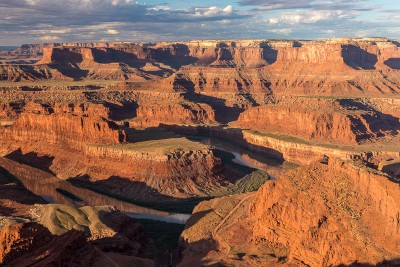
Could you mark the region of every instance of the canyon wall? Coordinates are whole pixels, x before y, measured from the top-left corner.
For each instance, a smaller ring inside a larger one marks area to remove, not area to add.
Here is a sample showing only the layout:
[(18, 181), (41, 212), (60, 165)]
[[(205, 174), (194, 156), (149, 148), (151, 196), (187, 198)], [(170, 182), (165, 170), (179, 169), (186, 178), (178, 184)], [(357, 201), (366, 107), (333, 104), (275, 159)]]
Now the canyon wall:
[(140, 105), (136, 110), (136, 117), (132, 120), (129, 121), (129, 127), (138, 128), (156, 127), (162, 124), (216, 124), (214, 110), (209, 105), (193, 103), (181, 104), (175, 103), (177, 104), (146, 104)]
[[(168, 78), (162, 83), (166, 86), (177, 88), (181, 85), (187, 89), (210, 91), (222, 91), (283, 94), (287, 93), (321, 95), (369, 95), (398, 94), (400, 90), (397, 72), (400, 68), (400, 50), (397, 43), (388, 39), (370, 38), (372, 39), (335, 39), (320, 41), (259, 41), (255, 40), (241, 41), (205, 41), (174, 43), (161, 43), (61, 44), (61, 46), (48, 46), (43, 49), (44, 53), (43, 58), (35, 67), (4, 65), (0, 76), (2, 80), (15, 81), (21, 80), (66, 79), (106, 79), (128, 80), (145, 82), (150, 79), (162, 79), (175, 73), (172, 78)], [(39, 73), (48, 73), (52, 75), (43, 76)], [(39, 72), (36, 68), (45, 69)]]
[(307, 140), (320, 141), (327, 143), (331, 142), (335, 143), (339, 142), (343, 144), (355, 144), (383, 137), (387, 135), (397, 135), (399, 131), (399, 119), (390, 115), (382, 113), (369, 106), (355, 100), (334, 100), (297, 98), (299, 99), (294, 99), (282, 101), (274, 105), (266, 105), (249, 108), (239, 115), (238, 120), (230, 124), (233, 126), (267, 132), (298, 136)]
[(86, 143), (101, 144), (117, 144), (126, 140), (124, 132), (119, 130), (113, 122), (107, 121), (108, 112), (103, 105), (85, 104), (72, 105), (57, 104), (48, 107), (37, 104), (30, 104), (14, 123), (11, 127), (4, 128), (1, 134), (2, 141), (9, 142), (12, 140), (16, 142), (20, 141), (41, 142), (45, 142), (51, 144), (65, 145), (79, 150), (83, 148)]

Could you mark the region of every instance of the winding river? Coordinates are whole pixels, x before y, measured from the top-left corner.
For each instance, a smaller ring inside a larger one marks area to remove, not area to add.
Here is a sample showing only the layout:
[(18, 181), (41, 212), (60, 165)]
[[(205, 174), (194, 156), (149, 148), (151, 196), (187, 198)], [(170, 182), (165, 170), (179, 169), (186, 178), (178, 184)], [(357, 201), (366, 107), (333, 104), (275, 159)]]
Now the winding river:
[[(93, 206), (108, 205), (116, 206), (120, 210), (124, 212), (129, 216), (133, 218), (156, 220), (170, 223), (185, 224), (191, 214), (186, 214), (172, 213), (151, 209), (115, 199), (84, 188), (74, 186), (67, 181), (59, 179), (51, 174), (35, 168), (4, 158), (0, 157), (0, 165), (21, 181), (25, 187), (34, 193), (41, 196), (49, 203), (71, 204), (76, 206), (89, 205)], [(274, 177), (278, 177), (281, 172), (285, 169), (282, 163), (253, 152), (217, 138), (205, 137), (196, 137), (195, 141), (197, 141), (223, 151), (231, 153), (234, 155), (233, 161), (238, 164), (260, 170), (266, 172)], [(70, 192), (83, 201), (77, 202), (66, 195), (60, 193), (60, 189)]]

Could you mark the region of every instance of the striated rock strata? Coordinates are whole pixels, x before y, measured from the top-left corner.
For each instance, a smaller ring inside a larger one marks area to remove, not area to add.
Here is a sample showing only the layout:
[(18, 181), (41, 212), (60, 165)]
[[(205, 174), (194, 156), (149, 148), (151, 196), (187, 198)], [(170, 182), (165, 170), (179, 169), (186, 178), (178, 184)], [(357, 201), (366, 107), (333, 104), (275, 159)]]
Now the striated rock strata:
[(288, 103), (279, 103), (276, 105), (267, 105), (249, 108), (240, 115), (237, 121), (232, 123), (232, 125), (266, 132), (273, 132), (297, 136), (307, 140), (318, 140), (316, 141), (356, 144), (368, 140), (372, 140), (389, 135), (397, 135), (400, 131), (398, 118), (384, 114), (368, 106), (354, 100), (341, 99), (333, 101), (321, 99), (297, 99)]
[(141, 128), (156, 127), (162, 124), (216, 124), (214, 111), (208, 104), (197, 104), (193, 103), (183, 104), (176, 104), (145, 104), (138, 107), (136, 111), (136, 117), (132, 120), (129, 121), (129, 126), (135, 128)]

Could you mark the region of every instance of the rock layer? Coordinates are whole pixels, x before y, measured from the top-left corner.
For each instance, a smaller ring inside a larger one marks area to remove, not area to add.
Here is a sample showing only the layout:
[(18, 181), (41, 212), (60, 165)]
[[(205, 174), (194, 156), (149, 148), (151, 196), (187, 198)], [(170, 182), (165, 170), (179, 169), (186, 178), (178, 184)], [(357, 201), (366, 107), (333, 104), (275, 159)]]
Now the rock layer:
[(327, 101), (323, 99), (299, 99), (287, 103), (281, 102), (276, 105), (267, 105), (249, 108), (241, 114), (236, 122), (231, 125), (267, 132), (273, 132), (297, 136), (309, 140), (317, 140), (327, 142), (338, 142), (354, 144), (382, 137), (386, 135), (397, 135), (399, 131), (399, 119), (390, 115), (384, 114), (360, 102), (345, 99), (333, 101)]

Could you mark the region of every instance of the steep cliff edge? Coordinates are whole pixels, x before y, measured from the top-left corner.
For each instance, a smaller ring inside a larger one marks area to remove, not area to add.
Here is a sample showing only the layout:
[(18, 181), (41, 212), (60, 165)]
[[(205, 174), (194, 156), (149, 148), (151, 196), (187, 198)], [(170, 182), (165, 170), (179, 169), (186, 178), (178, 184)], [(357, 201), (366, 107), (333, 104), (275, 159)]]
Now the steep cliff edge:
[(0, 135), (3, 142), (17, 141), (44, 142), (51, 144), (65, 145), (77, 149), (82, 150), (84, 145), (88, 143), (99, 144), (117, 144), (126, 140), (124, 132), (119, 130), (113, 122), (107, 120), (107, 116), (108, 112), (103, 105), (87, 104), (79, 104), (75, 106), (75, 104), (57, 104), (50, 106), (35, 104), (30, 103), (25, 110), (13, 124), (12, 126), (4, 128)]
[(386, 261), (390, 264), (395, 264), (399, 257), (400, 240), (399, 236), (400, 226), (399, 222), (400, 210), (399, 185), (391, 181), (385, 176), (370, 169), (337, 159), (330, 159), (327, 165), (317, 163), (291, 171), (274, 180), (268, 181), (254, 194), (247, 194), (203, 202), (196, 207), (182, 235), (183, 259), (179, 266), (185, 266), (194, 262), (232, 264), (239, 266), (248, 266), (273, 265), (283, 263), (304, 266), (336, 266), (341, 264), (348, 265), (355, 262), (374, 265)]
[(136, 117), (129, 121), (129, 127), (138, 128), (158, 127), (161, 124), (190, 124), (188, 125), (197, 124), (216, 124), (214, 111), (208, 104), (186, 103), (181, 104), (178, 103), (174, 104), (146, 104), (140, 105), (136, 110)]
[(297, 136), (309, 140), (313, 140), (338, 143), (356, 144), (368, 141), (374, 141), (379, 138), (386, 136), (394, 136), (398, 134), (400, 130), (399, 125), (399, 119), (390, 115), (384, 114), (365, 104), (356, 100), (344, 99), (332, 100), (307, 98), (298, 98), (287, 102), (283, 101), (276, 104), (252, 107), (241, 113), (237, 121), (231, 123), (231, 125), (260, 131), (280, 133)]

